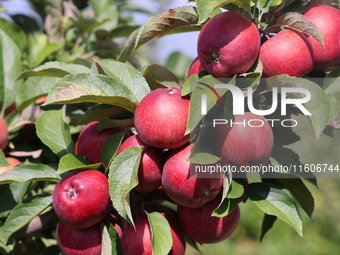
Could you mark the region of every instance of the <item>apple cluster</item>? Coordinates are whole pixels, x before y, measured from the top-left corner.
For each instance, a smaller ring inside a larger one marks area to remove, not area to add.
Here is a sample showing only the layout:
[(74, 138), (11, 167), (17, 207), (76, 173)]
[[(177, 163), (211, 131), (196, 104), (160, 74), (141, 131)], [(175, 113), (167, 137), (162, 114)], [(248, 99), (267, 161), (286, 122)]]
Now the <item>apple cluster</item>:
[[(204, 70), (215, 77), (225, 78), (246, 73), (253, 65), (258, 58), (263, 66), (263, 78), (284, 74), (296, 77), (303, 77), (312, 71), (329, 71), (340, 66), (340, 34), (337, 32), (340, 28), (340, 11), (333, 7), (325, 5), (317, 5), (305, 9), (302, 13), (303, 16), (315, 24), (322, 34), (324, 41), (324, 46), (311, 36), (295, 30), (285, 29), (280, 31), (270, 38), (268, 35), (258, 30), (254, 23), (241, 14), (231, 11), (220, 13), (209, 20), (202, 29), (199, 35), (197, 47), (198, 49), (198, 56), (193, 62), (188, 72), (187, 77)], [(267, 35), (266, 39), (261, 35)]]

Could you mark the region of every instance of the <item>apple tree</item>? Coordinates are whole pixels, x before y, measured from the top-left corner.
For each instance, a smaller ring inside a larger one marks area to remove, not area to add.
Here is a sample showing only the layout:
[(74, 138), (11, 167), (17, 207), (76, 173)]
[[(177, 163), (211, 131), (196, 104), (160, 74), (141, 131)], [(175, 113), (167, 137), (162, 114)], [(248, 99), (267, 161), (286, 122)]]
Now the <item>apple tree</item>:
[[(297, 117), (307, 118), (317, 140), (324, 135), (333, 136), (339, 131), (340, 93), (340, 34), (331, 32), (340, 29), (340, 13), (338, 4), (321, 5), (313, 2), (299, 1), (196, 0), (194, 4), (167, 10), (156, 14), (124, 0), (57, 1), (31, 1), (44, 22), (41, 30), (0, 19), (0, 100), (1, 104), (0, 135), (0, 252), (5, 254), (112, 254), (184, 254), (187, 244), (199, 250), (200, 245), (221, 242), (232, 235), (243, 215), (238, 203), (253, 203), (263, 212), (261, 240), (278, 219), (286, 223), (302, 237), (303, 227), (300, 211), (312, 217), (314, 206), (313, 196), (305, 182), (318, 186), (317, 178), (337, 175), (340, 165), (302, 162), (299, 155), (288, 146), (301, 140), (292, 127), (298, 125)], [(198, 57), (192, 62), (180, 54), (171, 54), (165, 67), (144, 55), (141, 45), (153, 51), (153, 39), (186, 32), (201, 31), (197, 43)], [(142, 25), (136, 25), (131, 15), (136, 11), (152, 16)]]

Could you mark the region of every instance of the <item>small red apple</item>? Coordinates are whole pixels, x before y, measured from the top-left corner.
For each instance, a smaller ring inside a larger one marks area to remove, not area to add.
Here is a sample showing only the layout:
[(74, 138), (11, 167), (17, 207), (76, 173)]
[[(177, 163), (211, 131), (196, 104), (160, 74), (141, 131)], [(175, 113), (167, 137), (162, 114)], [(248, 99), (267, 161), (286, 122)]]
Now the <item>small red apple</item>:
[(125, 127), (119, 127), (109, 128), (98, 131), (99, 121), (94, 121), (87, 124), (81, 132), (78, 139), (76, 143), (76, 154), (83, 156), (92, 164), (101, 163), (101, 152), (104, 145), (107, 140), (114, 134), (120, 132), (124, 132), (125, 134), (123, 140), (127, 139), (130, 135), (128, 131)]
[(199, 35), (197, 49), (198, 53), (198, 57), (204, 69), (209, 73), (216, 77), (231, 77), (237, 74), (245, 73), (254, 63), (258, 57), (260, 46), (260, 35), (258, 30), (254, 23), (239, 13), (231, 11), (223, 12), (210, 19), (203, 27)]
[(193, 75), (196, 74), (197, 74), (202, 71), (204, 71), (204, 69), (199, 60), (198, 57), (196, 57), (191, 64), (188, 70), (187, 75), (186, 77), (188, 78)]
[(90, 227), (102, 220), (107, 213), (110, 205), (109, 186), (107, 178), (104, 174), (96, 170), (88, 170), (80, 172), (71, 172), (59, 181), (56, 186), (53, 195), (53, 206), (56, 213), (60, 220), (73, 228), (81, 229)]
[(91, 227), (83, 229), (75, 229), (67, 225), (60, 221), (57, 227), (56, 234), (57, 241), (60, 249), (63, 255), (101, 255), (102, 247), (102, 237), (100, 228), (99, 224), (96, 224)]
[(192, 168), (194, 170), (196, 165), (188, 163), (187, 159), (190, 155), (190, 144), (187, 144), (173, 151), (169, 158), (164, 165), (162, 177), (162, 185), (167, 195), (176, 203), (185, 206), (195, 208), (199, 207), (216, 197), (222, 187), (223, 179), (223, 172), (216, 173), (212, 175), (208, 173), (191, 173)]
[(290, 76), (301, 77), (306, 74), (312, 71), (314, 61), (313, 60), (312, 48), (311, 45), (304, 34), (287, 29), (281, 31), (264, 43), (262, 44), (259, 57), (262, 63), (263, 67), (263, 71), (264, 77), (270, 77), (276, 75), (282, 74), (286, 74)]
[[(143, 215), (135, 221), (135, 228), (130, 224), (123, 232), (121, 240), (122, 254), (125, 255), (152, 255), (152, 244), (151, 233), (149, 224), (147, 216)], [(170, 226), (173, 243), (171, 250), (168, 254), (171, 255), (184, 255), (185, 253), (186, 244), (183, 232), (178, 222), (174, 218), (169, 215), (164, 213), (159, 213), (163, 216), (168, 220)]]
[(221, 157), (223, 163), (232, 165), (238, 167), (248, 165), (259, 165), (267, 163), (271, 154), (274, 142), (272, 129), (267, 121), (263, 116), (259, 116), (246, 111), (244, 115), (237, 115), (233, 121), (233, 125), (228, 127), (224, 124), (220, 124), (216, 125), (214, 135), (215, 133), (215, 139), (216, 151)]
[(18, 159), (11, 157), (6, 157), (6, 159), (8, 162), (9, 164), (10, 162), (10, 166), (4, 167), (0, 167), (0, 174), (1, 174), (11, 169), (16, 166), (21, 164), (21, 163)]
[(147, 147), (142, 151), (141, 159), (138, 171), (138, 180), (139, 182), (135, 189), (140, 192), (149, 192), (155, 190), (161, 186), (161, 181), (162, 169), (164, 164), (163, 159), (163, 153), (161, 149), (155, 148), (147, 145), (137, 136), (139, 135), (135, 135), (130, 137), (122, 144), (117, 153), (117, 155), (121, 153), (124, 150), (128, 148), (133, 146), (138, 147)]
[(153, 147), (165, 149), (172, 149), (177, 148), (189, 141), (190, 136), (185, 134), (189, 112), (189, 106), (190, 100), (181, 96), (181, 90), (178, 88), (158, 88), (144, 97), (138, 105), (135, 112), (134, 121), (135, 127), (139, 137), (145, 143)]
[(7, 147), (8, 141), (8, 128), (7, 123), (3, 117), (1, 115), (0, 118), (0, 148), (2, 151)]
[(313, 70), (322, 71), (328, 71), (340, 66), (340, 11), (337, 9), (330, 6), (324, 5), (319, 5), (317, 6), (309, 7), (302, 13), (305, 17), (314, 23), (321, 32), (324, 38), (324, 42), (325, 48), (317, 41), (310, 36), (306, 36), (313, 49), (314, 63)]
[(197, 242), (202, 243), (217, 243), (222, 241), (230, 237), (238, 225), (240, 217), (240, 211), (238, 206), (228, 215), (224, 217), (217, 217), (211, 216), (213, 212), (218, 206), (221, 200), (220, 194), (218, 197), (199, 208), (190, 208), (180, 205), (178, 207), (177, 211), (180, 222), (184, 232), (188, 234), (191, 238)]

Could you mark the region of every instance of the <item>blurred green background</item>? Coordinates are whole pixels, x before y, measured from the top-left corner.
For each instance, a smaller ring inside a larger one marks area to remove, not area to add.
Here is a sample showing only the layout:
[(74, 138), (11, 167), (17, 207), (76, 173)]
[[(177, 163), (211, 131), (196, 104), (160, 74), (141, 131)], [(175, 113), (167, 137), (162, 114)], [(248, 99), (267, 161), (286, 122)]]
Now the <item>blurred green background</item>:
[[(338, 255), (340, 252), (340, 171), (338, 174), (339, 178), (322, 178), (318, 179), (318, 188), (306, 182), (305, 183), (313, 195), (315, 203), (315, 210), (311, 220), (301, 209), (300, 211), (301, 216), (303, 223), (303, 237), (299, 236), (292, 227), (280, 220), (276, 220), (273, 228), (269, 230), (261, 242), (260, 241), (261, 227), (264, 214), (256, 205), (249, 200), (245, 203), (240, 203), (241, 216), (239, 225), (231, 237), (225, 241), (217, 244), (206, 244), (199, 247), (202, 254), (209, 255), (223, 255), (227, 254), (240, 255), (303, 255)], [(299, 153), (301, 162), (306, 164), (317, 163), (340, 164), (340, 132), (334, 131), (333, 137), (322, 135), (318, 141), (315, 137), (311, 125), (306, 117), (293, 117), (300, 123), (293, 130), (301, 137), (301, 141), (295, 143), (288, 147)], [(198, 255), (201, 254), (188, 245), (186, 255)], [(250, 183), (257, 180), (249, 179)]]

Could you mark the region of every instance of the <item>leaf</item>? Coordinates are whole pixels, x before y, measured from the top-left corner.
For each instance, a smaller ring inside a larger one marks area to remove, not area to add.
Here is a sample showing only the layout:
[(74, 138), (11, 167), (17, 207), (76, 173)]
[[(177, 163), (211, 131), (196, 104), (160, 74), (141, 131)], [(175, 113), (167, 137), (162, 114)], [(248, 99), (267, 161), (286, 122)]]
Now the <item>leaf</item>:
[(101, 159), (107, 169), (106, 168), (105, 173), (106, 175), (109, 170), (109, 168), (116, 155), (119, 148), (123, 140), (125, 134), (124, 132), (120, 132), (112, 135), (105, 143), (102, 149), (101, 154)]
[(24, 31), (19, 26), (12, 22), (2, 18), (0, 18), (0, 29), (4, 32), (10, 37), (20, 50), (21, 52), (27, 45), (27, 37)]
[(9, 237), (15, 232), (31, 221), (34, 217), (38, 215), (42, 212), (48, 207), (52, 205), (52, 195), (46, 196), (39, 195), (28, 198), (14, 208), (9, 215), (5, 223), (4, 228), (4, 235), (5, 243), (7, 243)]
[[(310, 172), (305, 172), (301, 173), (298, 167), (298, 166), (303, 165), (300, 161), (299, 155), (295, 153), (292, 149), (286, 148), (282, 146), (276, 145), (274, 144), (271, 155), (270, 159), (271, 165), (276, 166), (281, 169), (283, 167), (288, 167), (291, 169), (290, 174), (296, 175), (296, 176), (304, 178), (312, 184), (317, 187), (317, 179), (316, 179), (314, 174)], [(294, 166), (297, 166), (294, 171)], [(262, 171), (264, 171), (263, 169), (262, 167)]]
[(111, 39), (119, 37), (123, 37), (130, 36), (134, 31), (140, 27), (139, 25), (118, 25), (116, 28), (111, 31), (110, 36)]
[(102, 25), (97, 26), (96, 29), (97, 30), (101, 29), (102, 30), (110, 31), (116, 27), (118, 23), (119, 16), (117, 8), (115, 3), (111, 0), (92, 0), (88, 3), (92, 8), (94, 12), (95, 16), (98, 21), (104, 21)]
[(1, 203), (0, 212), (0, 218), (6, 217), (14, 207), (15, 207), (25, 194), (30, 184), (30, 182), (25, 182), (21, 183), (12, 183), (8, 185), (7, 184), (7, 188), (3, 194), (1, 194), (0, 199), (0, 205)]
[(141, 156), (142, 148), (134, 147), (130, 147), (122, 152), (115, 158), (110, 167), (109, 178), (109, 191), (112, 202), (115, 208), (121, 216), (131, 224), (134, 225), (130, 205), (130, 192), (133, 188), (137, 186), (138, 182), (138, 177), (137, 175)]
[(57, 174), (62, 174), (69, 171), (78, 170), (82, 170), (93, 169), (97, 170), (100, 167), (101, 163), (94, 164), (90, 164), (80, 155), (76, 155), (72, 153), (71, 153), (64, 155), (60, 160), (58, 167)]
[(171, 249), (173, 240), (172, 241), (171, 229), (170, 231), (170, 226), (166, 218), (159, 213), (157, 212), (153, 212), (151, 213), (147, 213), (148, 220), (149, 222), (152, 240), (152, 254), (155, 255), (159, 255), (168, 254)]
[(307, 89), (311, 94), (311, 99), (304, 105), (311, 114), (310, 118), (314, 129), (315, 136), (318, 138), (330, 121), (331, 115), (331, 107), (330, 102), (324, 90), (317, 84), (308, 80), (299, 78), (292, 78), (297, 87)]
[[(207, 21), (214, 10), (224, 5), (226, 5), (230, 3), (235, 2), (235, 0), (219, 0), (211, 1), (201, 0), (197, 0), (196, 3), (199, 16), (199, 23), (201, 24)], [(248, 1), (244, 1), (240, 0), (240, 2), (246, 2)]]
[(250, 183), (246, 188), (246, 193), (249, 199), (255, 203), (262, 211), (269, 215), (273, 215), (277, 217), (293, 227), (300, 236), (303, 236), (302, 229), (302, 222), (297, 208), (293, 200), (290, 196), (287, 191), (278, 186), (267, 183)]
[(237, 205), (237, 203), (235, 207), (235, 201), (227, 199), (226, 197), (230, 188), (230, 187), (232, 180), (232, 174), (229, 172), (226, 173), (228, 174), (223, 175), (223, 182), (221, 199), (220, 203), (217, 208), (213, 211), (211, 216), (222, 217), (226, 216), (234, 210)]
[(22, 70), (21, 57), (20, 50), (10, 37), (4, 32), (0, 29), (0, 103), (2, 104), (2, 108), (6, 108), (10, 106), (15, 100), (18, 91), (22, 85), (22, 81), (13, 82)]
[(39, 77), (31, 77), (26, 80), (25, 80), (24, 84), (21, 88), (17, 93), (16, 102), (17, 110), (21, 112), (22, 111), (27, 107), (32, 104), (38, 99), (42, 97), (47, 95), (52, 85), (59, 80), (61, 79), (57, 77), (49, 77), (41, 76)]
[(176, 76), (169, 70), (157, 64), (151, 64), (144, 69), (142, 73), (149, 85), (152, 90), (159, 88), (175, 87), (179, 87), (179, 82)]
[(48, 36), (44, 34), (37, 34), (33, 36), (29, 35), (28, 46), (28, 52), (27, 61), (30, 69), (37, 66), (43, 62), (46, 58), (56, 51), (58, 51), (61, 47), (62, 46), (58, 43), (48, 43)]
[(14, 255), (14, 246), (11, 238), (7, 244), (4, 243), (4, 223), (0, 221), (0, 253), (3, 254), (10, 254), (12, 251)]
[(110, 105), (102, 104), (97, 104), (91, 108), (87, 111), (85, 113), (82, 117), (76, 124), (77, 125), (82, 125), (87, 124), (93, 121), (101, 120), (111, 118), (120, 118), (133, 117), (133, 114), (129, 111), (123, 108)]
[(339, 93), (340, 91), (340, 77), (339, 79), (340, 73), (340, 67), (330, 71), (326, 76), (324, 80), (324, 83), (322, 88), (324, 89), (327, 95)]
[(119, 106), (128, 110), (134, 112), (138, 101), (135, 94), (135, 91), (131, 91), (127, 86), (113, 79), (103, 75), (87, 74), (77, 74), (75, 75), (68, 75), (53, 85), (44, 105), (53, 104), (76, 103), (90, 102), (106, 104)]
[(157, 15), (152, 17), (139, 29), (135, 42), (135, 49), (137, 49), (141, 46), (155, 37), (159, 37), (167, 33), (176, 29), (183, 28), (189, 28), (192, 26), (197, 26), (198, 20), (198, 15), (195, 7), (189, 6), (185, 6), (167, 10)]
[(184, 80), (188, 69), (192, 61), (192, 59), (191, 59), (182, 53), (180, 52), (173, 52), (168, 58), (166, 62), (166, 66), (165, 67), (171, 71), (173, 73), (174, 73), (179, 80)]
[(129, 118), (125, 119), (105, 119), (100, 122), (98, 126), (98, 131), (100, 131), (107, 128), (116, 127), (134, 127), (134, 118)]
[(134, 30), (130, 35), (126, 41), (125, 40), (124, 46), (117, 60), (121, 62), (126, 62), (129, 57), (134, 50), (135, 46), (135, 42), (140, 28)]
[(7, 160), (2, 150), (0, 150), (0, 167), (7, 167), (11, 165)]
[(265, 214), (264, 217), (262, 224), (260, 240), (261, 242), (263, 239), (263, 238), (267, 232), (271, 229), (277, 218), (276, 216)]
[(337, 119), (338, 114), (339, 116), (340, 108), (340, 102), (331, 94), (329, 94), (327, 95), (330, 102), (331, 110), (331, 115), (330, 122), (331, 122)]
[(11, 169), (0, 175), (0, 184), (3, 184), (17, 182), (40, 181), (47, 181), (58, 182), (61, 178), (52, 167), (46, 165), (40, 164), (23, 164), (15, 167)]
[(100, 226), (102, 235), (102, 246), (101, 255), (109, 255), (113, 254), (112, 252), (112, 248), (111, 239), (108, 230), (107, 226), (100, 222)]
[(238, 198), (242, 196), (244, 192), (244, 188), (242, 184), (237, 181), (236, 181), (233, 179), (232, 181), (226, 197), (229, 198)]
[(148, 84), (140, 72), (131, 66), (124, 63), (119, 62), (110, 60), (99, 60), (98, 62), (108, 76), (120, 82), (132, 91), (134, 92), (136, 99), (140, 102), (149, 92), (150, 94), (150, 89)]
[[(314, 38), (315, 39), (324, 47), (324, 40), (323, 36), (321, 32), (316, 26), (316, 25), (301, 14), (296, 12), (289, 12), (281, 15), (276, 21), (275, 26), (282, 26), (286, 28), (288, 28), (301, 32)], [(271, 27), (269, 27), (265, 30), (270, 30)]]
[(286, 178), (286, 175), (277, 175), (280, 177), (280, 181), (283, 183), (285, 188), (290, 192), (310, 218), (311, 218), (313, 213), (314, 209), (315, 206), (313, 197), (311, 193), (302, 181), (301, 179), (294, 177)]
[(102, 246), (103, 246), (102, 250), (102, 254), (105, 255), (107, 254), (112, 255), (120, 255), (121, 253), (121, 248), (119, 236), (116, 230), (113, 225), (109, 223), (104, 221), (101, 222), (102, 232)]
[(25, 71), (20, 74), (17, 78), (17, 80), (34, 76), (49, 76), (62, 78), (65, 76), (69, 74), (86, 73), (91, 73), (91, 69), (88, 68), (82, 65), (65, 63), (55, 61), (51, 61), (46, 63), (31, 70)]
[(58, 110), (50, 110), (42, 113), (38, 119), (36, 124), (37, 134), (41, 141), (53, 151), (60, 158), (69, 153), (75, 153), (75, 145), (71, 137), (70, 128), (68, 124), (64, 122), (63, 117), (63, 109)]

